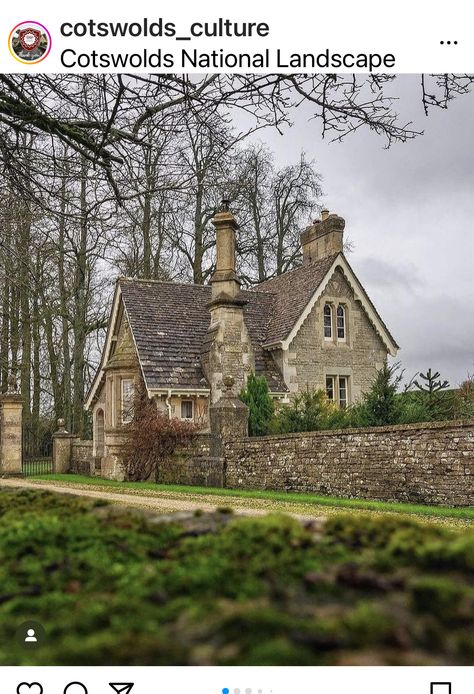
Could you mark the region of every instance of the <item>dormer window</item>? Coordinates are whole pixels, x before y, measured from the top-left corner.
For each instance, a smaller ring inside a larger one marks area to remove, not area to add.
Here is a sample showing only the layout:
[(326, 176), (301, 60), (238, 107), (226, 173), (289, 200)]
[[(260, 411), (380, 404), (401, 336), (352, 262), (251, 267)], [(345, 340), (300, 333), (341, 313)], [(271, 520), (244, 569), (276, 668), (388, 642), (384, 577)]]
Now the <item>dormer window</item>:
[(337, 308), (336, 318), (337, 320), (336, 326), (337, 330), (337, 341), (346, 341), (346, 311), (343, 305), (339, 304)]
[(332, 338), (332, 307), (328, 302), (324, 307), (324, 338), (327, 340), (331, 340)]

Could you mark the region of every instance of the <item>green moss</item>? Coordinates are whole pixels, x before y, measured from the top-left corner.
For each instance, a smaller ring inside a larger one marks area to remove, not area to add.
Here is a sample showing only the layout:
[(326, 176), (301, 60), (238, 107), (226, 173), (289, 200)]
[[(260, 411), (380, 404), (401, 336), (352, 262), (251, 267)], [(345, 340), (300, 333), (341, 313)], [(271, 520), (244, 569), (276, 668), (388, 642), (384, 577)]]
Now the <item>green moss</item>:
[[(338, 664), (360, 658), (360, 662), (469, 664), (473, 656), (472, 625), (474, 621), (474, 534), (424, 526), (402, 518), (347, 515), (330, 518), (325, 526), (306, 526), (284, 515), (238, 518), (225, 513), (190, 515), (188, 519), (171, 522), (73, 497), (36, 490), (0, 492), (0, 665), (101, 665), (195, 664), (254, 665)], [(46, 627), (47, 640), (40, 649), (25, 652), (11, 637), (19, 624), (33, 616)]]
[(453, 623), (458, 624), (465, 621), (472, 626), (472, 621), (474, 613), (474, 589), (460, 582), (457, 578), (432, 576), (415, 578), (411, 585), (414, 606), (416, 610), (434, 615), (446, 624)]

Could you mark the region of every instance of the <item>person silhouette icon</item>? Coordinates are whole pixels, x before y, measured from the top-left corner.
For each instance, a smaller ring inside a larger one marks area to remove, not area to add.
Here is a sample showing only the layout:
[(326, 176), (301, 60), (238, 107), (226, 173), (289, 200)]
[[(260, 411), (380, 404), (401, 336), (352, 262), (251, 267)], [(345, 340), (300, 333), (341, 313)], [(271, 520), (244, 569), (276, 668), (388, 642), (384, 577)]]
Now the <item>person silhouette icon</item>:
[(25, 643), (32, 643), (32, 642), (36, 643), (37, 641), (36, 635), (35, 634), (35, 630), (30, 628), (30, 629), (27, 630), (27, 635), (25, 639)]

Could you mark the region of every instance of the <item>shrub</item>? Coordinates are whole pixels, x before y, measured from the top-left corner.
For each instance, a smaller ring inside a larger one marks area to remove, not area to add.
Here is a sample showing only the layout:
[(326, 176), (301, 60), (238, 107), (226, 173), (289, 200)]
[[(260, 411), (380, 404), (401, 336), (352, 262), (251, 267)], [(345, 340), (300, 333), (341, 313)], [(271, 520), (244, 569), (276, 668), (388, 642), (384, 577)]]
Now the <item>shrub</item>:
[(124, 448), (125, 473), (128, 480), (135, 481), (153, 479), (157, 481), (160, 463), (175, 452), (177, 448), (192, 444), (198, 429), (192, 422), (182, 421), (176, 418), (170, 418), (157, 410), (156, 403), (148, 398), (146, 391), (143, 387), (137, 393), (135, 400), (133, 421), (127, 426), (127, 435)]
[(323, 390), (312, 390), (308, 389), (293, 399), (290, 405), (283, 405), (276, 414), (270, 428), (273, 433), (286, 433), (312, 431), (326, 429), (341, 428), (349, 424), (347, 412), (338, 408), (336, 404), (330, 401)]
[(361, 402), (352, 409), (352, 423), (356, 426), (380, 426), (394, 424), (401, 422), (402, 412), (400, 400), (397, 395), (397, 391), (403, 376), (399, 363), (389, 366), (386, 362), (383, 367), (377, 373), (369, 391), (363, 395)]
[(431, 414), (428, 405), (427, 398), (421, 392), (407, 391), (398, 395), (400, 409), (399, 424), (406, 424), (431, 421)]
[(456, 393), (454, 405), (455, 415), (456, 418), (474, 418), (474, 375), (468, 375), (468, 377), (459, 387)]
[(274, 404), (269, 392), (267, 381), (263, 376), (259, 377), (252, 373), (248, 376), (246, 387), (240, 394), (240, 399), (249, 407), (249, 436), (261, 436), (269, 433), (269, 425), (274, 413)]

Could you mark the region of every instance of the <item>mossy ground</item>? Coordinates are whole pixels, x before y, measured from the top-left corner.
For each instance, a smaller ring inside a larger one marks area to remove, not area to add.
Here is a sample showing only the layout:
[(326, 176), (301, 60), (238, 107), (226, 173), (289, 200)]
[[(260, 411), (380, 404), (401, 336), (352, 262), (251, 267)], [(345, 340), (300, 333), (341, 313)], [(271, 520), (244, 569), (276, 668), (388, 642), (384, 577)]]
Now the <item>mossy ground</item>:
[[(474, 657), (474, 532), (421, 524), (406, 518), (359, 514), (331, 516), (325, 524), (303, 523), (279, 514), (258, 518), (233, 518), (230, 513), (202, 514), (172, 521), (76, 497), (55, 494), (41, 489), (0, 491), (0, 665), (30, 664), (49, 665), (247, 664), (472, 664)], [(31, 618), (44, 624), (48, 637), (41, 648), (26, 652), (13, 638), (18, 625)]]

